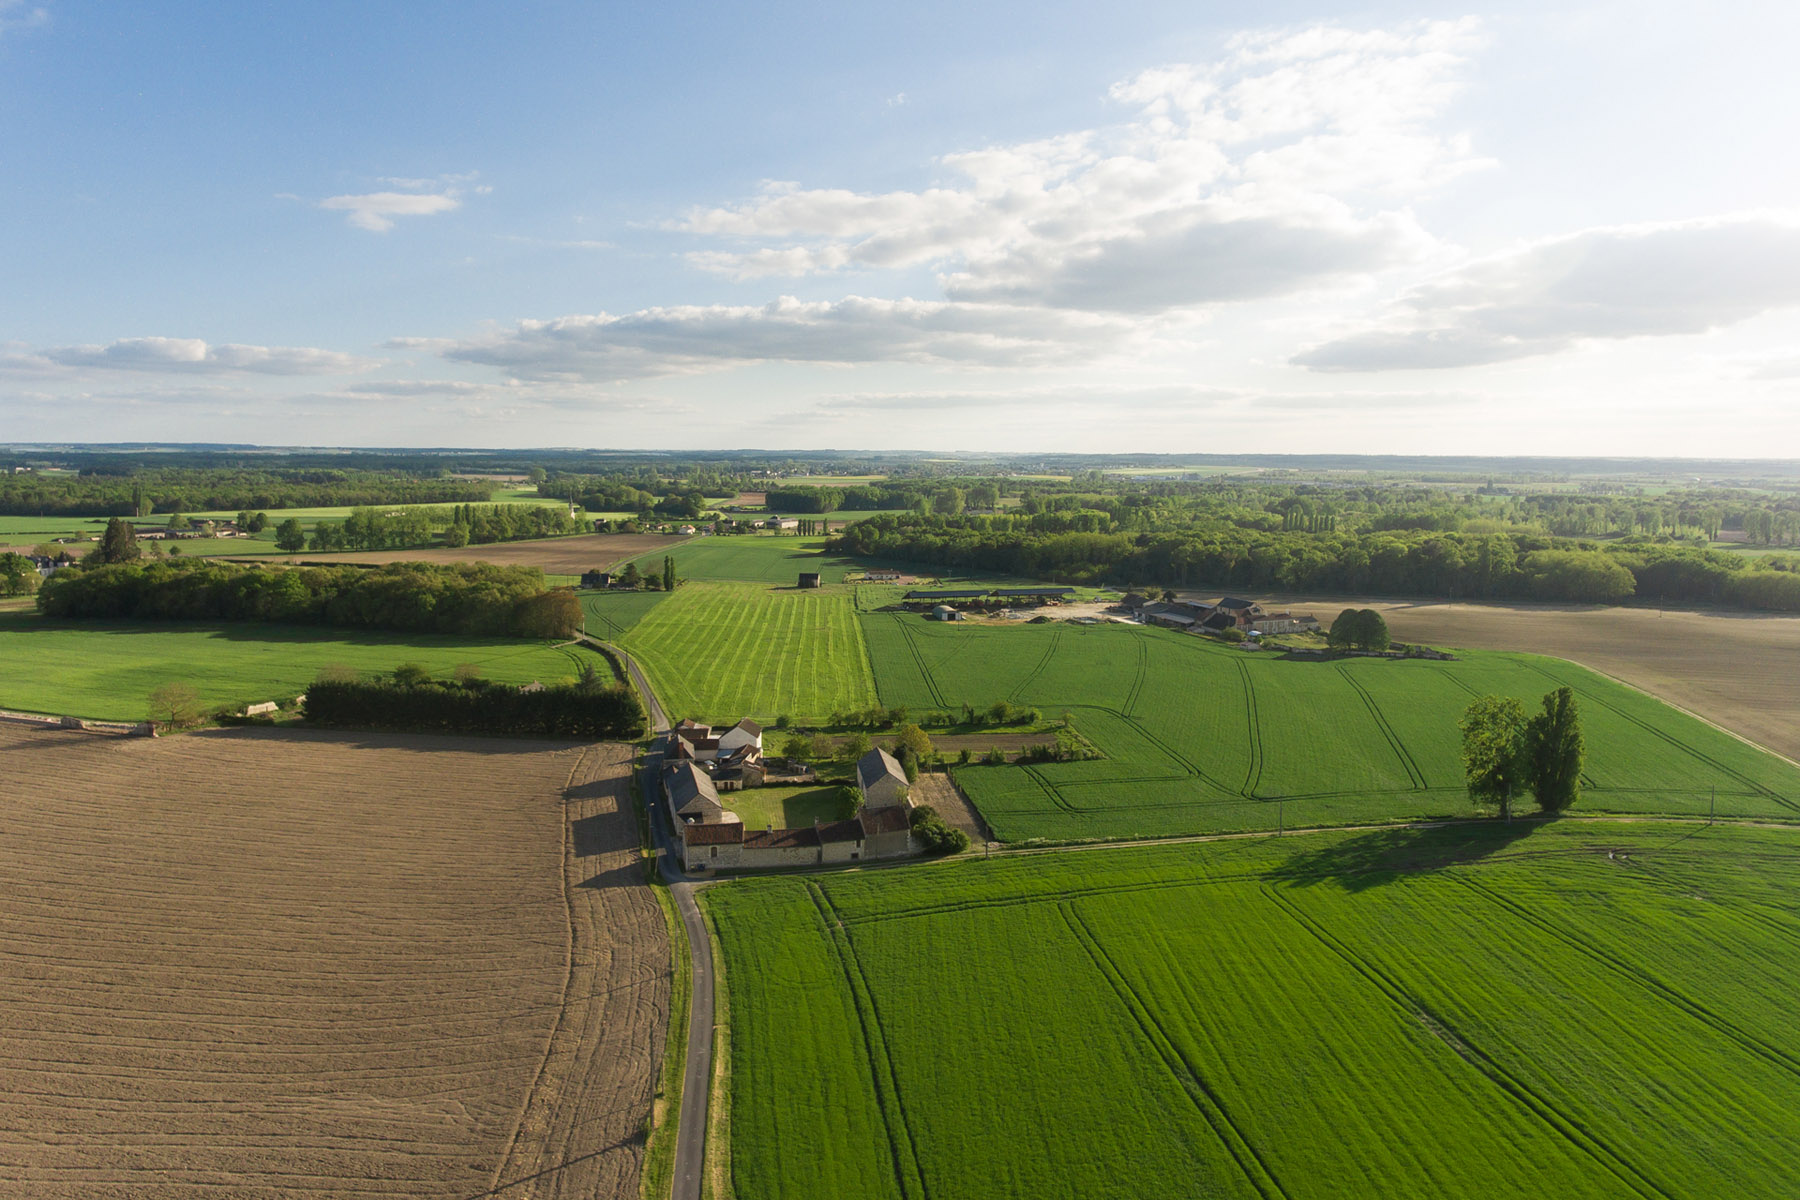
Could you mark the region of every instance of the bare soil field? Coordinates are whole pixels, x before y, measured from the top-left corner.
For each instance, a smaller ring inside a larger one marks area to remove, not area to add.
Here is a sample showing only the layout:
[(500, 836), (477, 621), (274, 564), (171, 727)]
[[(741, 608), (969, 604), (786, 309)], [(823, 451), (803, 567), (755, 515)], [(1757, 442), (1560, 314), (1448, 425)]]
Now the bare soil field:
[(964, 831), (972, 841), (979, 843), (991, 840), (991, 834), (975, 808), (961, 793), (947, 773), (922, 772), (909, 792), (914, 804), (933, 806), (947, 824)]
[(1538, 652), (1568, 659), (1619, 678), (1789, 758), (1800, 759), (1800, 617), (1592, 606), (1504, 605), (1284, 597), (1278, 604), (1302, 612), (1310, 611), (1327, 625), (1343, 607), (1371, 607), (1383, 612), (1395, 639), (1437, 646)]
[(234, 729), (165, 739), (119, 739), (0, 723), (0, 880), (0, 1197), (67, 1198), (557, 1196), (578, 1184), (594, 1194), (635, 1196), (640, 1140), (667, 1018), (669, 953), (659, 910), (637, 880), (631, 813), (621, 808), (624, 748)]
[(345, 563), (365, 563), (424, 562), (442, 564), (482, 562), (508, 566), (536, 566), (550, 574), (578, 574), (590, 570), (605, 569), (615, 563), (671, 547), (689, 539), (672, 535), (636, 534), (586, 534), (540, 540), (473, 545), (455, 549), (439, 548), (381, 551), (367, 551), (260, 558), (255, 561)]

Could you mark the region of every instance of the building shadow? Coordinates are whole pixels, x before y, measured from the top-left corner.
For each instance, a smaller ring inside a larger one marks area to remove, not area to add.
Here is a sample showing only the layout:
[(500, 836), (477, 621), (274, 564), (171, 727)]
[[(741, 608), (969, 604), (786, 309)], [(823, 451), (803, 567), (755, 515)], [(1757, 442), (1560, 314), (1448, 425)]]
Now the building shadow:
[(1301, 887), (1329, 884), (1357, 893), (1411, 875), (1424, 874), (1479, 862), (1506, 850), (1542, 827), (1548, 818), (1536, 818), (1507, 821), (1492, 819), (1425, 827), (1404, 827), (1366, 832), (1301, 851), (1267, 874), (1270, 880)]

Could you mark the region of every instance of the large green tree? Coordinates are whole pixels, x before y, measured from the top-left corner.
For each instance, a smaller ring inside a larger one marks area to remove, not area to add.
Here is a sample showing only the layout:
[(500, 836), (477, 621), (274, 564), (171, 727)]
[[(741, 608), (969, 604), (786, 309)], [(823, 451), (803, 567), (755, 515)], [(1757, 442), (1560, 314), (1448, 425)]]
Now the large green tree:
[(1522, 704), (1515, 698), (1490, 695), (1478, 699), (1468, 707), (1460, 724), (1462, 735), (1462, 753), (1469, 795), (1476, 804), (1496, 807), (1503, 818), (1510, 820), (1513, 800), (1526, 788), (1530, 766), (1526, 745), (1527, 722)]
[(304, 550), (306, 543), (305, 531), (299, 519), (291, 517), (278, 524), (274, 541), (278, 549), (290, 553), (296, 553)]
[(1526, 751), (1529, 762), (1530, 786), (1541, 808), (1548, 812), (1559, 812), (1573, 805), (1579, 798), (1581, 773), (1585, 754), (1577, 701), (1571, 688), (1564, 686), (1544, 696), (1542, 712), (1531, 718), (1526, 731)]
[(97, 552), (97, 561), (104, 564), (132, 562), (141, 556), (141, 549), (138, 544), (134, 527), (127, 521), (114, 517), (108, 524)]

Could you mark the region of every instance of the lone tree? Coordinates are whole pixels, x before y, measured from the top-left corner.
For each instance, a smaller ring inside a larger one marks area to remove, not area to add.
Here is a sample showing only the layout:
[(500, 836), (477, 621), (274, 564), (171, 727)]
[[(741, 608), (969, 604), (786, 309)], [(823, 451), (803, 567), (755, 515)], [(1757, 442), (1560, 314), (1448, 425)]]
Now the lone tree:
[(276, 548), (289, 553), (297, 553), (303, 551), (306, 545), (306, 537), (304, 529), (298, 518), (290, 517), (277, 526), (275, 540)]
[(1333, 622), (1327, 635), (1328, 644), (1335, 648), (1358, 648), (1384, 652), (1391, 644), (1391, 638), (1385, 621), (1379, 612), (1371, 609), (1356, 610), (1346, 608)]
[(676, 588), (676, 575), (674, 563), (672, 557), (665, 556), (663, 566), (662, 579), (663, 591), (672, 593)]
[(1531, 788), (1541, 808), (1547, 812), (1560, 812), (1578, 801), (1585, 750), (1577, 702), (1571, 688), (1565, 686), (1543, 696), (1543, 712), (1530, 718), (1525, 737)]
[(109, 521), (97, 552), (98, 562), (104, 564), (132, 562), (140, 557), (141, 549), (138, 544), (134, 527), (130, 523), (119, 518), (114, 518)]
[(1476, 804), (1496, 806), (1504, 819), (1511, 820), (1513, 800), (1525, 789), (1530, 763), (1526, 751), (1526, 720), (1522, 704), (1515, 698), (1490, 695), (1478, 699), (1468, 707), (1461, 722), (1463, 758), (1469, 795)]
[(200, 717), (201, 707), (199, 693), (193, 685), (181, 681), (162, 685), (151, 692), (149, 697), (148, 716), (152, 722), (160, 722), (168, 729), (176, 729), (192, 723)]

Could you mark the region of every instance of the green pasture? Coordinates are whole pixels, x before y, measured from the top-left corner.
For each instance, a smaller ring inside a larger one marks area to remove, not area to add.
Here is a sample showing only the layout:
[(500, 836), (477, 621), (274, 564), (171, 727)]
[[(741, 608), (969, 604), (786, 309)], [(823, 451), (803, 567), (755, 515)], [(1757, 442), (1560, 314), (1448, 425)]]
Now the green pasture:
[[(732, 723), (747, 715), (765, 721), (784, 714), (819, 720), (836, 711), (868, 709), (876, 703), (866, 646), (850, 590), (841, 587), (807, 591), (747, 583), (691, 582), (642, 613), (617, 638), (642, 664), (671, 719), (691, 716), (714, 723)], [(589, 630), (596, 624), (590, 608)]]
[(300, 694), (326, 665), (342, 664), (366, 673), (388, 672), (403, 662), (420, 662), (436, 674), (447, 675), (459, 664), (475, 664), (486, 678), (503, 682), (551, 681), (574, 676), (583, 661), (605, 668), (602, 660), (589, 652), (545, 642), (348, 631), (327, 628), (246, 623), (214, 624), (46, 621), (30, 611), (0, 611), (0, 708), (116, 720), (143, 720), (149, 693), (168, 682), (193, 684), (207, 706), (253, 703)]
[(585, 617), (584, 630), (591, 636), (610, 641), (618, 639), (668, 596), (665, 592), (599, 590), (578, 592)]
[(91, 537), (103, 533), (107, 523), (106, 518), (51, 516), (0, 516), (0, 546), (26, 548), (61, 537)]
[(1472, 699), (1490, 693), (1517, 696), (1534, 712), (1542, 694), (1566, 684), (1578, 693), (1588, 751), (1581, 812), (1702, 813), (1800, 821), (1800, 769), (1638, 692), (1566, 661), (1522, 654), (1469, 651), (1448, 662), (1356, 658), (1336, 662), (1292, 660), (1272, 652), (1248, 653), (1193, 636), (1135, 626), (1063, 624), (1004, 626), (927, 622), (913, 615), (865, 612), (861, 617), (882, 705), (919, 711), (985, 707), (1003, 699), (1054, 715), (1065, 712), (1106, 757), (1100, 761), (954, 769), (957, 780), (1002, 840), (1163, 836), (1473, 815), (1463, 783), (1457, 722)]
[(673, 555), (680, 579), (700, 581), (743, 581), (797, 587), (799, 573), (819, 573), (825, 583), (840, 583), (849, 571), (862, 569), (860, 563), (848, 558), (823, 554), (824, 539), (769, 535), (733, 535), (700, 538), (679, 544), (671, 550), (651, 552), (634, 560), (641, 572), (661, 574), (663, 555)]
[(730, 1003), (730, 1187), (737, 1200), (835, 1196), (1000, 1200), (1023, 1196), (1349, 1200), (1397, 1197), (1647, 1197), (1671, 1200), (1787, 1195), (1800, 1174), (1800, 1031), (1790, 1017), (1799, 977), (1800, 832), (1745, 829), (1525, 821), (953, 861), (909, 870), (732, 881), (701, 893), (717, 927)]
[(751, 788), (720, 794), (724, 804), (739, 815), (748, 830), (757, 831), (769, 828), (811, 828), (816, 821), (829, 822), (845, 819), (854, 815), (857, 802), (852, 789), (834, 784), (808, 786)]

